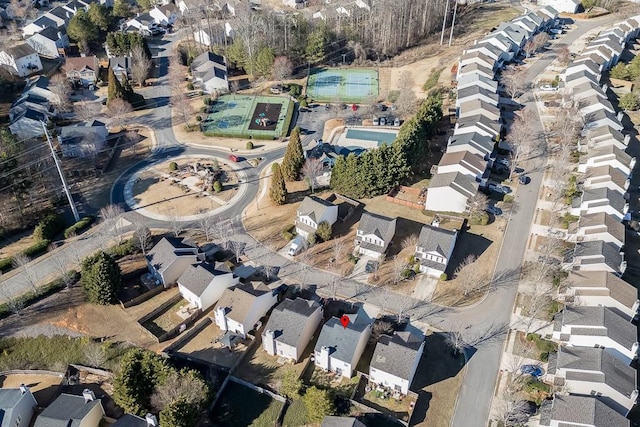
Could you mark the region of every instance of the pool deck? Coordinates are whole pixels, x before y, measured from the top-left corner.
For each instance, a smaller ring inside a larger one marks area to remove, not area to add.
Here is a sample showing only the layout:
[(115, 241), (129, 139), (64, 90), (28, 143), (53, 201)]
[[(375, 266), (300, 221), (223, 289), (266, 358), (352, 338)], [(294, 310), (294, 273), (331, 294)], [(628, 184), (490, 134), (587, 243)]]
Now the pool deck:
[(344, 131), (333, 138), (332, 144), (343, 147), (361, 147), (366, 149), (375, 148), (384, 143), (391, 145), (396, 138), (400, 129), (371, 127), (363, 128), (356, 128), (346, 127)]

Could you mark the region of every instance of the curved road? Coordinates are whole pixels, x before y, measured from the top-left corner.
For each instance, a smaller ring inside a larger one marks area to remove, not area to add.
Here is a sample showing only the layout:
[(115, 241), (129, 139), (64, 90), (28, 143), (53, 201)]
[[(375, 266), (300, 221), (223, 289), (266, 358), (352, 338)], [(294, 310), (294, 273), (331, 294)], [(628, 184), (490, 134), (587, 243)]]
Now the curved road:
[[(343, 298), (366, 302), (392, 313), (404, 313), (421, 326), (431, 325), (443, 331), (463, 324), (463, 337), (469, 345), (467, 353), (468, 363), (452, 426), (457, 427), (486, 427), (508, 323), (515, 298), (519, 269), (522, 262), (544, 167), (544, 159), (538, 159), (531, 169), (531, 183), (517, 192), (516, 199), (519, 209), (512, 215), (505, 231), (503, 244), (508, 250), (500, 252), (496, 265), (495, 286), (483, 301), (474, 307), (465, 309), (451, 309), (401, 296), (392, 291), (378, 289), (354, 281), (341, 279), (338, 295)], [(207, 154), (226, 158), (229, 152), (225, 150), (192, 147), (179, 143), (172, 132), (169, 101), (170, 90), (166, 82), (166, 70), (171, 43), (164, 46), (160, 58), (160, 79), (158, 85), (145, 90), (146, 98), (152, 97), (158, 106), (138, 120), (155, 130), (157, 145), (152, 155), (124, 173), (113, 186), (112, 197), (114, 203), (124, 203), (123, 190), (126, 180), (137, 171), (154, 162), (185, 154)], [(265, 248), (241, 230), (232, 239), (247, 242), (245, 253), (256, 262), (280, 267), (279, 276), (283, 278), (304, 276), (307, 283), (318, 288), (318, 293), (331, 294), (325, 286), (336, 277), (327, 272), (302, 266)], [(75, 260), (103, 246), (99, 227), (96, 231), (62, 247), (50, 256), (35, 261), (31, 269), (36, 280), (52, 276), (58, 271), (56, 259)], [(239, 218), (244, 210), (256, 197), (259, 186), (259, 173), (267, 164), (283, 155), (285, 147), (258, 155), (265, 159), (258, 168), (252, 168), (246, 162), (247, 189), (240, 201), (222, 213), (214, 215), (222, 221)], [(3, 297), (8, 297), (28, 291), (30, 287), (26, 272), (22, 271), (2, 282)], [(591, 29), (613, 22), (613, 17), (578, 23), (578, 27), (558, 42), (569, 44)], [(298, 125), (312, 132), (321, 132), (323, 113), (304, 113), (298, 119)], [(551, 51), (529, 66), (527, 80), (532, 82), (553, 59)], [(150, 227), (166, 227), (166, 223), (141, 216), (129, 210), (125, 215), (132, 222), (143, 222)], [(529, 102), (531, 110), (537, 111), (533, 103)], [(306, 139), (314, 137), (311, 133)], [(539, 120), (536, 125), (541, 129)]]

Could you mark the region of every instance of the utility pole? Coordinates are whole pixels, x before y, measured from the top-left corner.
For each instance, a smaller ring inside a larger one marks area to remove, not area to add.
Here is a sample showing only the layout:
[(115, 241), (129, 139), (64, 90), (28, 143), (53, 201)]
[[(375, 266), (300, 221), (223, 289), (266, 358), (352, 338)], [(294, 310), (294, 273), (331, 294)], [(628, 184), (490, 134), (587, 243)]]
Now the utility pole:
[(450, 32), (449, 43), (449, 47), (451, 46), (452, 42), (453, 33), (454, 29), (456, 16), (457, 12), (458, 0), (455, 0), (455, 3), (453, 15), (451, 28)]
[(448, 7), (449, 9), (449, 0), (447, 0), (444, 14), (441, 35), (440, 45), (443, 45), (444, 39), (444, 33), (446, 26), (447, 17), (449, 12)]
[(67, 197), (74, 217), (77, 223), (80, 219), (79, 214), (76, 207), (62, 170), (58, 158), (56, 154), (45, 122), (43, 120), (42, 125), (43, 129), (49, 146), (56, 166), (63, 186), (63, 189)]

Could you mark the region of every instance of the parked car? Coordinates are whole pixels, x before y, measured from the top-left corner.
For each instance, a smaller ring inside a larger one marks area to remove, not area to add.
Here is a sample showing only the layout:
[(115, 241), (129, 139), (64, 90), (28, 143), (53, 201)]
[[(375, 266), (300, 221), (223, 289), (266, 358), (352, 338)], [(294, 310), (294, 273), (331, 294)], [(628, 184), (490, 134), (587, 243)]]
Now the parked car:
[(399, 127), (401, 125), (401, 121), (400, 119), (396, 117), (394, 120), (393, 124), (395, 127)]
[(523, 365), (520, 369), (522, 373), (526, 375), (530, 375), (537, 378), (542, 376), (544, 374), (544, 370), (540, 367), (536, 365)]
[(369, 274), (374, 272), (377, 271), (378, 267), (378, 262), (376, 261), (371, 260), (367, 262), (365, 266), (365, 272)]
[(380, 119), (376, 117), (376, 118), (373, 119), (373, 125), (376, 126), (380, 125)]
[(500, 158), (496, 160), (496, 164), (497, 163), (506, 167), (510, 167), (511, 165), (509, 160), (505, 158)]
[(511, 190), (508, 186), (504, 186), (504, 185), (490, 183), (487, 188), (491, 191), (504, 194), (507, 194), (511, 192)]
[(490, 206), (485, 209), (485, 210), (487, 213), (492, 214), (496, 216), (498, 216), (502, 215), (502, 210), (499, 208), (494, 206)]
[(387, 122), (386, 118), (382, 117), (380, 119), (380, 124), (381, 126), (385, 126), (387, 123)]
[(540, 86), (540, 90), (544, 91), (553, 92), (557, 91), (558, 89), (558, 88), (553, 86), (550, 84), (547, 84)]
[(233, 161), (234, 162), (239, 162), (240, 160), (241, 159), (237, 156), (232, 154), (228, 156), (229, 160)]
[(524, 175), (520, 175), (519, 179), (519, 183), (523, 185), (527, 185), (531, 180), (529, 176), (522, 174)]
[(287, 252), (289, 256), (295, 256), (301, 252), (304, 248), (305, 244), (305, 239), (301, 236), (297, 236), (291, 243), (288, 252)]

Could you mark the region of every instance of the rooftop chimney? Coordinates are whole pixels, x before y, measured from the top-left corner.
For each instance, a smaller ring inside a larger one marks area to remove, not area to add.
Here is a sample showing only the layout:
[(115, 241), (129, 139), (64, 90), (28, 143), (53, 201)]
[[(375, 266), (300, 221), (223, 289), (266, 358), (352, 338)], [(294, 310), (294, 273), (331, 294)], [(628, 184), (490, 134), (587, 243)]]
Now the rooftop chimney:
[(19, 387), (22, 394), (26, 394), (29, 390), (27, 386), (25, 384), (21, 384), (20, 387)]
[(85, 403), (88, 403), (96, 399), (95, 394), (89, 389), (84, 389), (83, 392), (83, 396), (85, 400)]
[(158, 425), (157, 419), (153, 414), (149, 413), (147, 413), (145, 417), (146, 422), (148, 427), (157, 427)]

